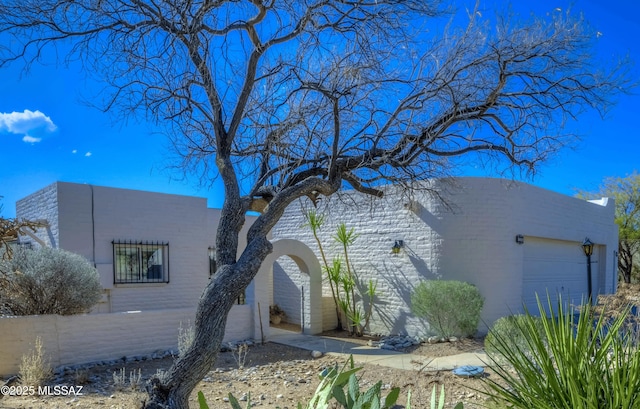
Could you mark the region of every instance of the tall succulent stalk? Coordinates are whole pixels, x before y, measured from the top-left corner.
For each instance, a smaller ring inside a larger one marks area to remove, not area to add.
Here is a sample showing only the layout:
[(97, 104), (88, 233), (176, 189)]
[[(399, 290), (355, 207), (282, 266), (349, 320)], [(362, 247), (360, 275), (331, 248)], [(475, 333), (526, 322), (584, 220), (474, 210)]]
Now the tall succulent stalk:
[(318, 234), (319, 230), (325, 221), (325, 217), (319, 214), (314, 210), (310, 210), (305, 215), (307, 222), (303, 227), (309, 227), (311, 230), (320, 252), (323, 264), (323, 267), (326, 273), (331, 290), (335, 308), (337, 320), (337, 328), (342, 330), (341, 306), (341, 300), (339, 290), (337, 287), (340, 275), (340, 266), (335, 266), (335, 260), (332, 266), (329, 265), (326, 255)]
[(372, 314), (374, 301), (376, 294), (377, 284), (374, 280), (369, 281), (366, 292), (359, 297), (364, 301), (365, 297), (369, 300), (368, 308), (364, 312), (357, 303), (356, 291), (360, 292), (357, 276), (349, 257), (349, 246), (353, 244), (358, 236), (351, 227), (349, 230), (343, 222), (338, 225), (334, 239), (342, 248), (342, 255), (334, 257), (330, 265), (319, 236), (320, 229), (325, 222), (325, 218), (314, 210), (310, 210), (305, 214), (306, 222), (303, 226), (310, 228), (318, 246), (333, 296), (338, 322), (338, 328), (343, 328), (341, 311), (349, 322), (347, 326), (350, 333), (355, 333), (359, 336), (363, 336), (363, 330), (368, 324)]
[(354, 228), (349, 229), (348, 231), (345, 223), (340, 223), (337, 228), (337, 231), (334, 239), (342, 246), (344, 254), (347, 273), (345, 291), (350, 293), (352, 315), (356, 315), (357, 310), (355, 293), (356, 281), (349, 258), (348, 247), (354, 242), (358, 235), (354, 233)]

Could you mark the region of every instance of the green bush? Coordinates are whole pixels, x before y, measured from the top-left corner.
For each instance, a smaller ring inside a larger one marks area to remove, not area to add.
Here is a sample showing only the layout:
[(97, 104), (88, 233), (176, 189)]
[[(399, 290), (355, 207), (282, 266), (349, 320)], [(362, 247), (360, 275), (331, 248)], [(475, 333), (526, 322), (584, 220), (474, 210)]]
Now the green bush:
[(498, 344), (497, 338), (506, 342), (509, 349), (518, 349), (525, 354), (531, 354), (531, 349), (526, 338), (521, 329), (524, 323), (530, 319), (534, 321), (540, 337), (544, 340), (544, 329), (540, 317), (532, 317), (530, 318), (525, 315), (520, 314), (500, 318), (494, 324), (488, 333), (484, 341), (484, 347), (487, 354), (491, 355), (494, 360), (501, 360), (500, 348)]
[(538, 300), (540, 319), (528, 313), (513, 322), (522, 336), (530, 353), (526, 353), (520, 348), (513, 348), (509, 334), (495, 332), (493, 344), (499, 355), (508, 361), (508, 366), (494, 360), (492, 368), (496, 376), (486, 379), (490, 397), (513, 408), (640, 408), (640, 356), (633, 331), (625, 330), (626, 312), (614, 320), (606, 319), (604, 313), (597, 319), (591, 305), (582, 305), (578, 314), (573, 308), (567, 310), (560, 299), (555, 307), (547, 299), (546, 308)]
[(457, 281), (435, 280), (419, 283), (411, 296), (412, 312), (419, 317), (426, 319), (439, 336), (445, 337), (458, 336), (473, 336), (477, 331), (481, 311), (484, 304), (484, 299), (476, 287), (468, 283)]
[(58, 249), (44, 248), (33, 250), (23, 248), (16, 251), (11, 260), (0, 262), (0, 313), (15, 315), (32, 315), (51, 314), (68, 315), (86, 312), (100, 300), (102, 292), (98, 274), (95, 268), (82, 256)]

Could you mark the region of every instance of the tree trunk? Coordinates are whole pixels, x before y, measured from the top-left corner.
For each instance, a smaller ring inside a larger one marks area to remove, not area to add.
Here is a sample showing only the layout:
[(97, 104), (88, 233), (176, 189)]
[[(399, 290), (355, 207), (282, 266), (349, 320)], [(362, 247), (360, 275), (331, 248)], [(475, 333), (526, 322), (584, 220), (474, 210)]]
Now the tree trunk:
[(168, 381), (163, 385), (156, 377), (152, 378), (149, 388), (150, 401), (143, 407), (146, 409), (189, 409), (188, 399), (191, 393), (199, 382), (204, 378), (215, 362), (220, 349), (225, 330), (226, 318), (237, 296), (233, 293), (224, 291), (217, 291), (217, 287), (212, 280), (206, 289), (198, 306), (195, 322), (195, 336), (193, 342), (184, 355), (176, 360), (170, 370)]
[(633, 248), (632, 250), (625, 241), (620, 241), (619, 244), (618, 267), (623, 279), (624, 283), (631, 283), (631, 278), (633, 267)]
[[(197, 385), (212, 368), (218, 356), (225, 331), (227, 317), (238, 296), (252, 280), (258, 270), (260, 263), (249, 268), (239, 269), (237, 264), (233, 266), (222, 266), (206, 288), (198, 305), (194, 326), (195, 336), (193, 342), (184, 355), (177, 359), (169, 371), (168, 380), (164, 384), (154, 377), (148, 387), (149, 401), (144, 405), (144, 409), (189, 409), (188, 399)], [(262, 260), (269, 253), (265, 251)]]

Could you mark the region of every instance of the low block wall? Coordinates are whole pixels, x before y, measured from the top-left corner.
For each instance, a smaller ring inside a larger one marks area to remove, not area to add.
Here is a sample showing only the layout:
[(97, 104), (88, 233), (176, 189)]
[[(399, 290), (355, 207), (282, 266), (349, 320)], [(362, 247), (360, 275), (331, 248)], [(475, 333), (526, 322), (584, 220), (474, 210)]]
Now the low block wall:
[[(140, 311), (116, 313), (67, 316), (49, 315), (38, 316), (4, 317), (0, 318), (0, 376), (18, 373), (22, 355), (31, 353), (37, 336), (41, 338), (45, 352), (53, 367), (121, 358), (125, 356), (146, 355), (160, 350), (177, 349), (179, 326), (185, 328), (195, 319), (195, 311), (191, 309), (173, 309), (169, 310)], [(250, 305), (235, 305), (228, 316), (224, 341), (242, 340), (253, 337), (253, 323)]]

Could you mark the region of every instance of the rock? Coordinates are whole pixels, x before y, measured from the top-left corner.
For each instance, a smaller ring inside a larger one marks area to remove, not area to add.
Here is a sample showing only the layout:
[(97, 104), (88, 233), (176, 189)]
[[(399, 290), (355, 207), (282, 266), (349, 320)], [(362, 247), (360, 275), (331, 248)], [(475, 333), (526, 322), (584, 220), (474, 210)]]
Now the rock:
[(322, 357), (323, 355), (323, 353), (321, 351), (315, 350), (311, 352), (311, 356), (316, 359)]
[(453, 336), (451, 337), (449, 337), (448, 341), (451, 342), (458, 342), (459, 339), (457, 337)]
[(440, 338), (435, 336), (434, 336), (427, 338), (427, 342), (430, 344), (435, 344), (440, 342)]

